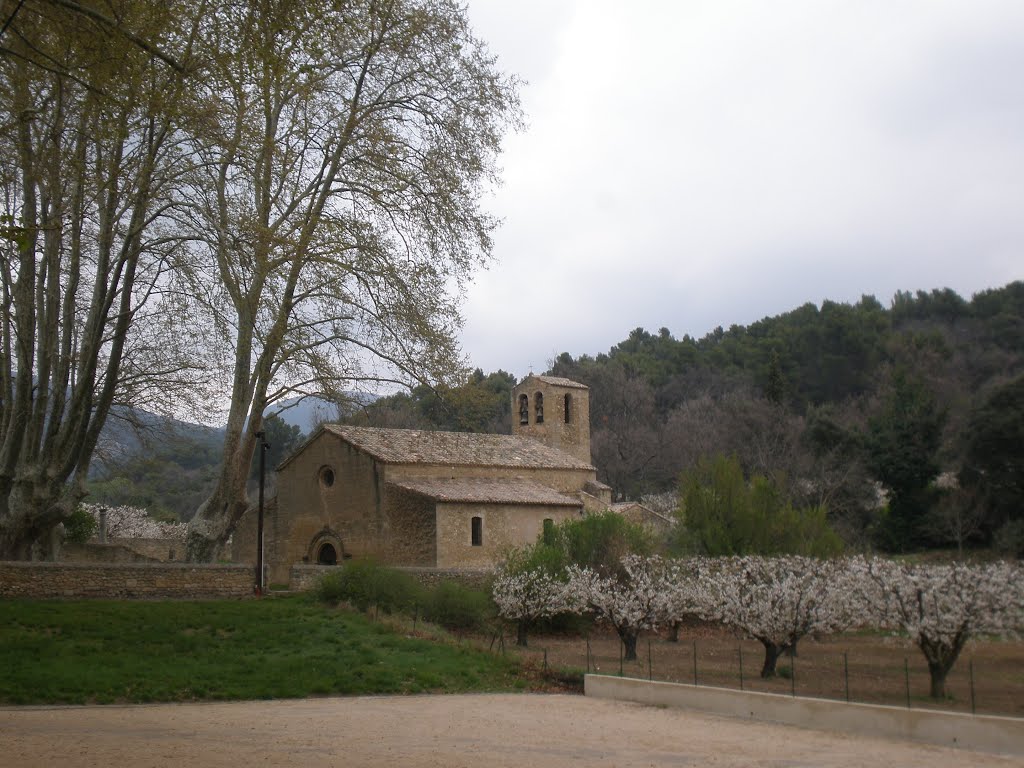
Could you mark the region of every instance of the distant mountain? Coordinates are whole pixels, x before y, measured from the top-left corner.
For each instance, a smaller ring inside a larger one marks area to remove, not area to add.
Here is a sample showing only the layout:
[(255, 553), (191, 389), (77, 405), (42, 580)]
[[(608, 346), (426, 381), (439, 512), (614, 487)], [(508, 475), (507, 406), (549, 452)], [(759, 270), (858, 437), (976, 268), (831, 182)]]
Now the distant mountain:
[(305, 434), (310, 434), (320, 423), (337, 421), (338, 415), (338, 406), (326, 400), (315, 397), (309, 397), (301, 398), (297, 397), (283, 400), (268, 408), (267, 413), (277, 415), (290, 426), (296, 426)]
[[(298, 397), (285, 399), (268, 408), (267, 413), (277, 415), (290, 426), (297, 426), (303, 433), (308, 435), (320, 424), (324, 422), (336, 422), (339, 418), (339, 405), (322, 398), (309, 396), (302, 398)], [(345, 397), (349, 404), (368, 405), (378, 399), (377, 395), (361, 393), (345, 393)]]

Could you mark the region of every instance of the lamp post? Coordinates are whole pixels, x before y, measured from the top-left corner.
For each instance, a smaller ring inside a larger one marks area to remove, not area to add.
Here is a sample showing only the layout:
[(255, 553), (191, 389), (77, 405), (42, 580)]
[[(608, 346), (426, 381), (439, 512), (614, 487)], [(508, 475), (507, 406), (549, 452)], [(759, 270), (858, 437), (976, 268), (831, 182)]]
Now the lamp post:
[(259, 485), (258, 508), (257, 549), (257, 556), (255, 594), (260, 597), (264, 591), (264, 565), (263, 561), (264, 515), (265, 458), (265, 454), (270, 445), (265, 441), (265, 431), (259, 431), (255, 434), (259, 442)]

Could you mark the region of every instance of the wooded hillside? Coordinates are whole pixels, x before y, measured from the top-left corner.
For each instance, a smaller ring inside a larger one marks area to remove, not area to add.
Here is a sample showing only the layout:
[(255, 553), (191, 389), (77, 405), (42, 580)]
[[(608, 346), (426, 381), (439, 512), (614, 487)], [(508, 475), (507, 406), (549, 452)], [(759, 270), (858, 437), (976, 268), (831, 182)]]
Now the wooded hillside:
[[(771, 477), (796, 504), (827, 507), (832, 524), (851, 545), (873, 543), (893, 550), (971, 543), (1000, 544), (1019, 553), (1024, 541), (1024, 281), (964, 299), (951, 290), (896, 294), (888, 308), (870, 295), (853, 304), (830, 302), (812, 304), (745, 326), (719, 327), (702, 338), (675, 338), (666, 327), (653, 334), (639, 327), (607, 352), (593, 356), (560, 354), (547, 372), (582, 382), (590, 386), (593, 458), (602, 479), (628, 499), (678, 490), (681, 472), (695, 469), (703, 456), (734, 455), (746, 474)], [(440, 392), (425, 388), (382, 400), (353, 419), (380, 425), (509, 432), (509, 394), (514, 378), (502, 371), (485, 375), (478, 369), (462, 387)]]

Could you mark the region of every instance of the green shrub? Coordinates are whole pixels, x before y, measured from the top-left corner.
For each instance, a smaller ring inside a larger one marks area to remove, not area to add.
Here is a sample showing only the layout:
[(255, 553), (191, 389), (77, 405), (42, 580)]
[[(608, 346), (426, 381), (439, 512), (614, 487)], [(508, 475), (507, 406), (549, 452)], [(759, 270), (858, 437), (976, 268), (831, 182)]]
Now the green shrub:
[(98, 524), (94, 517), (82, 507), (78, 507), (64, 523), (66, 540), (72, 543), (80, 544), (84, 543), (90, 539), (96, 531)]
[(460, 632), (483, 631), (497, 613), (488, 592), (470, 589), (453, 581), (443, 581), (425, 596), (424, 618), (451, 631)]
[(422, 589), (413, 577), (395, 569), (386, 567), (371, 559), (361, 559), (347, 562), (340, 568), (323, 576), (313, 592), (318, 600), (329, 603), (347, 601), (361, 611), (365, 611), (374, 606), (388, 613), (408, 611), (421, 600)]
[(344, 590), (342, 574), (342, 570), (338, 569), (323, 575), (317, 582), (313, 590), (313, 595), (318, 601), (329, 604), (335, 604), (344, 599)]

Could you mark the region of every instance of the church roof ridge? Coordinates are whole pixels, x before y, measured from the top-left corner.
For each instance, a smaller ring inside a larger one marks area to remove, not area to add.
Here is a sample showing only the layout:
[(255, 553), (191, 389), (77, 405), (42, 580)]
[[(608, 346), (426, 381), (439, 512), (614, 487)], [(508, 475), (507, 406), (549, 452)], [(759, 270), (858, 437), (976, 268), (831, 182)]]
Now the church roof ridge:
[(557, 386), (581, 389), (590, 389), (587, 385), (572, 380), (567, 378), (547, 375), (539, 375), (531, 374), (524, 379), (524, 384), (527, 379), (535, 379), (547, 384)]
[(517, 505), (536, 505), (581, 507), (581, 501), (537, 482), (518, 478), (503, 479), (499, 478), (409, 478), (388, 483), (394, 486), (425, 495), (437, 501), (455, 503), (495, 503)]
[(339, 424), (326, 424), (321, 428), (384, 462), (396, 464), (412, 464), (478, 466), (548, 469), (573, 469), (592, 470), (593, 466), (569, 453), (546, 445), (528, 437), (513, 435), (347, 426)]

